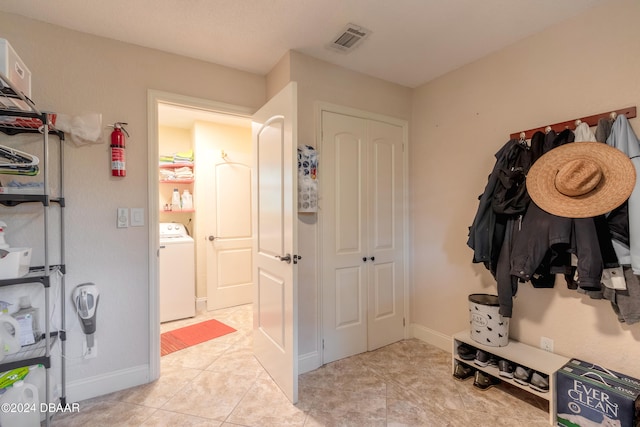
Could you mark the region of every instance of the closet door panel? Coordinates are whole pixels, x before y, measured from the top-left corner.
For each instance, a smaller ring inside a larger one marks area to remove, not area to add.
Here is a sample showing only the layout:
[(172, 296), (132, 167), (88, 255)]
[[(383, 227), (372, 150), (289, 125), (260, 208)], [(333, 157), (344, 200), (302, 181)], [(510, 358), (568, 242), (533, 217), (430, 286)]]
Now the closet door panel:
[(323, 363), (329, 362), (367, 351), (367, 266), (371, 264), (362, 260), (368, 255), (366, 235), (367, 225), (364, 211), (366, 204), (366, 144), (367, 125), (365, 120), (323, 111), (323, 126), (321, 189), (319, 204), (322, 221), (322, 266), (323, 336), (324, 342)]
[(404, 132), (402, 127), (384, 122), (371, 120), (368, 124), (369, 146), (369, 182), (371, 183), (368, 194), (369, 200), (369, 254), (374, 258), (373, 265), (369, 266), (371, 272), (368, 309), (368, 350), (373, 350), (404, 338), (404, 236), (403, 193), (404, 189), (403, 158), (403, 148)]
[(394, 238), (395, 229), (394, 224), (395, 215), (394, 208), (394, 202), (395, 181), (394, 169), (395, 165), (394, 158), (396, 155), (395, 148), (392, 142), (382, 138), (373, 141), (371, 145), (371, 168), (370, 172), (371, 180), (371, 190), (370, 194), (371, 208), (370, 226), (371, 230), (371, 241), (370, 246), (372, 250), (387, 249), (393, 249), (395, 243)]
[(363, 307), (361, 303), (363, 294), (363, 282), (362, 278), (363, 274), (362, 268), (356, 267), (354, 268), (346, 268), (336, 270), (335, 282), (336, 306), (336, 319), (334, 327), (338, 329), (355, 326), (362, 325), (365, 320), (363, 314)]
[(373, 303), (373, 309), (372, 314), (374, 321), (380, 321), (386, 318), (394, 316), (397, 308), (395, 303), (397, 299), (395, 295), (395, 263), (378, 263), (373, 266), (372, 283), (373, 287), (372, 291)]
[(362, 172), (363, 142), (357, 133), (342, 133), (335, 136), (335, 183), (332, 189), (335, 195), (335, 232), (336, 246), (335, 251), (340, 254), (361, 253), (363, 249), (363, 221), (362, 208), (363, 193)]

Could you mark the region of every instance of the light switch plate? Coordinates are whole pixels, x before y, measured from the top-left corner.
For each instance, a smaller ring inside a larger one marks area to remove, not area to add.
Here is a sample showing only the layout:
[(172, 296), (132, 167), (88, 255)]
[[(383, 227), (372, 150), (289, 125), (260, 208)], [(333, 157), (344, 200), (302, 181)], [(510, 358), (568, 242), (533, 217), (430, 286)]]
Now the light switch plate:
[(129, 212), (128, 208), (118, 208), (117, 211), (117, 228), (127, 228), (129, 225)]
[(134, 227), (144, 226), (144, 208), (131, 208), (130, 211), (131, 216), (130, 220), (130, 224), (133, 228)]

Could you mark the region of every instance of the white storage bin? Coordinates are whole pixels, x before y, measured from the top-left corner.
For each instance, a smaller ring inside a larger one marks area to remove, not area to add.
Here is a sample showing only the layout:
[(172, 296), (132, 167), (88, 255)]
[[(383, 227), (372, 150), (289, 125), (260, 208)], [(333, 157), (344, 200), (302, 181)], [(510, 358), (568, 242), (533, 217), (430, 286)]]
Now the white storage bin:
[(32, 248), (8, 248), (0, 251), (0, 253), (8, 252), (4, 257), (0, 257), (0, 280), (18, 278), (27, 274), (29, 270)]
[(7, 77), (13, 86), (24, 94), (26, 97), (31, 98), (31, 73), (24, 63), (11, 46), (9, 42), (5, 39), (0, 38), (0, 72)]
[(479, 294), (470, 294), (469, 299), (470, 325), (470, 335), (473, 340), (486, 346), (501, 347), (506, 346), (509, 341), (509, 318), (502, 317), (499, 313), (499, 304), (497, 295)]

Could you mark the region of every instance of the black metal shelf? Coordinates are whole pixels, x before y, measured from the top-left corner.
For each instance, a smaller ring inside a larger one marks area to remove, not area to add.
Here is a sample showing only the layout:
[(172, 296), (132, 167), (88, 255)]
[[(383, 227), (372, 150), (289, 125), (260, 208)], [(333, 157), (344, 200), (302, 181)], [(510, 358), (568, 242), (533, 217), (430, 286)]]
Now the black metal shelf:
[(28, 194), (12, 193), (8, 194), (0, 194), (0, 204), (5, 206), (10, 207), (16, 206), (23, 203), (41, 203), (45, 206), (49, 206), (51, 203), (55, 203), (62, 207), (66, 206), (65, 205), (65, 201), (63, 197), (51, 197), (50, 195), (42, 194)]
[(48, 275), (43, 266), (30, 267), (30, 271), (24, 276), (16, 278), (0, 280), (0, 287), (3, 287), (21, 284), (36, 283), (42, 284), (45, 288), (49, 288), (51, 285), (51, 278), (58, 272), (65, 274), (65, 265), (54, 265), (49, 267)]
[(22, 367), (41, 364), (48, 369), (50, 368), (50, 351), (57, 339), (58, 332), (56, 331), (50, 333), (50, 346), (47, 350), (45, 334), (43, 334), (40, 340), (34, 344), (23, 346), (17, 353), (6, 355), (5, 356), (0, 363), (0, 372), (4, 372)]
[[(0, 188), (0, 205), (10, 207), (26, 203), (41, 203), (44, 225), (43, 245), (46, 268), (42, 266), (29, 268), (29, 272), (24, 277), (0, 280), (0, 288), (31, 283), (40, 284), (44, 287), (45, 313), (45, 332), (37, 343), (22, 347), (16, 354), (6, 355), (0, 363), (0, 372), (33, 365), (42, 364), (47, 368), (47, 383), (50, 384), (51, 349), (59, 339), (61, 346), (60, 372), (61, 376), (61, 392), (60, 401), (65, 403), (66, 397), (65, 328), (65, 275), (66, 271), (64, 251), (64, 209), (61, 208), (59, 217), (60, 241), (59, 265), (50, 265), (48, 240), (51, 232), (47, 231), (51, 204), (56, 204), (60, 207), (65, 207), (65, 200), (63, 196), (64, 180), (64, 133), (54, 128), (56, 114), (39, 111), (31, 100), (16, 89), (5, 75), (0, 72), (0, 134), (10, 135), (25, 134), (41, 134), (42, 140), (44, 181), (42, 188)], [(52, 277), (59, 278), (60, 294), (60, 321), (58, 331), (51, 331), (50, 300), (51, 285), (57, 283)], [(60, 187), (58, 191), (51, 191), (48, 175), (49, 171), (49, 148), (53, 142), (59, 144), (59, 167), (57, 178)], [(18, 138), (15, 143), (30, 142), (31, 138)], [(50, 134), (58, 137), (56, 141), (49, 141)], [(50, 426), (50, 417), (47, 413), (46, 426)], [(50, 402), (51, 396), (47, 390), (46, 398)], [(20, 215), (21, 211), (16, 209), (16, 214)], [(1, 210), (4, 215), (8, 210)]]

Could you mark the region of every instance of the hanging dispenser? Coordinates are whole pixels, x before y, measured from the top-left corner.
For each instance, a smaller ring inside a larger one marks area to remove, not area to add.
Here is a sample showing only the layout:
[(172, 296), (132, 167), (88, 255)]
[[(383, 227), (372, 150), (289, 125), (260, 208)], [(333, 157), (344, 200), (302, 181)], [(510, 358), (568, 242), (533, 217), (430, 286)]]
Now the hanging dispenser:
[(82, 329), (86, 336), (86, 343), (87, 353), (84, 357), (88, 357), (95, 345), (94, 336), (96, 329), (96, 323), (97, 307), (99, 300), (99, 292), (97, 286), (92, 283), (87, 283), (76, 286), (72, 294), (73, 303), (76, 308)]

